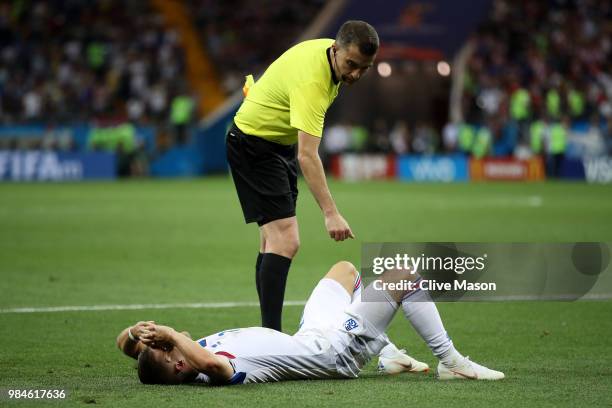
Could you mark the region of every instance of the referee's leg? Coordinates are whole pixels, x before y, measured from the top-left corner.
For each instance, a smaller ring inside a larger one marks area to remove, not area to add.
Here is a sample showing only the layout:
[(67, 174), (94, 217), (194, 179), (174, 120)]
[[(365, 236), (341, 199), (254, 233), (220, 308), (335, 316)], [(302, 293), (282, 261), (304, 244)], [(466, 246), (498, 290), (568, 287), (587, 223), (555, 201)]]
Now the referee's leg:
[(260, 235), (261, 241), (260, 250), (262, 254), (261, 263), (257, 272), (258, 276), (258, 289), (262, 319), (262, 326), (281, 331), (282, 310), (287, 277), (292, 260), (299, 248), (299, 230), (296, 216), (293, 216), (268, 222), (260, 227)]
[(265, 252), (266, 242), (262, 228), (260, 226), (259, 230), (260, 238), (260, 245), (257, 259), (256, 264), (256, 280), (255, 278), (258, 297), (261, 305), (262, 296), (261, 283), (261, 263), (263, 259), (263, 256)]

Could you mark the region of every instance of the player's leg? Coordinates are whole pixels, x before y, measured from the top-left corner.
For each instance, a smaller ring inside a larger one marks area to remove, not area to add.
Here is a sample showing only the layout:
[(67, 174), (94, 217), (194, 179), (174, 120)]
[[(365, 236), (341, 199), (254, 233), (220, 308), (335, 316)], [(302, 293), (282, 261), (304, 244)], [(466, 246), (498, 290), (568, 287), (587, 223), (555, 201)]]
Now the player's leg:
[[(362, 317), (378, 330), (385, 329), (391, 320), (388, 310), (393, 309), (394, 313), (400, 304), (406, 317), (420, 336), (424, 339), (432, 351), (440, 360), (438, 371), (439, 378), (444, 379), (464, 378), (477, 379), (504, 379), (503, 373), (489, 369), (472, 362), (467, 358), (462, 356), (455, 348), (445, 329), (437, 309), (428, 292), (419, 288), (418, 282), (420, 278), (415, 274), (411, 274), (407, 271), (389, 271), (381, 276), (378, 284), (372, 283), (364, 291), (364, 302), (357, 304), (352, 313)], [(408, 281), (413, 282), (414, 290), (409, 290), (404, 284), (400, 290), (385, 290), (383, 285), (391, 283), (403, 283)]]
[[(306, 304), (300, 324), (300, 330), (330, 328), (335, 328), (345, 315), (345, 310), (350, 306), (361, 301), (361, 293), (362, 287), (360, 274), (353, 264), (347, 261), (340, 261), (333, 265), (323, 278), (319, 282), (311, 294)], [(385, 336), (385, 345), (389, 339)]]
[(466, 357), (462, 356), (455, 348), (445, 329), (437, 308), (428, 291), (420, 289), (417, 285), (417, 289), (403, 295), (401, 302), (402, 308), (406, 317), (418, 333), (427, 343), (434, 355), (439, 358), (438, 370), (438, 378), (445, 380), (450, 379), (477, 379), (498, 380), (504, 378), (504, 373), (492, 370), (471, 361)]
[(359, 273), (353, 264), (347, 261), (340, 261), (333, 265), (326, 274), (323, 279), (332, 279), (339, 283), (346, 291), (352, 299), (356, 289), (361, 287), (361, 281)]
[(265, 246), (259, 270), (260, 303), (262, 318), (262, 326), (281, 331), (282, 310), (287, 278), (291, 263), (299, 247), (299, 232), (296, 216), (292, 217), (274, 220), (260, 226), (261, 233)]
[[(386, 374), (398, 374), (403, 372), (416, 373), (429, 371), (429, 367), (426, 363), (419, 361), (408, 355), (405, 349), (400, 349), (388, 338), (388, 343), (380, 352), (377, 366), (379, 372)], [(352, 303), (361, 301), (362, 289), (363, 286), (360, 274), (353, 266), (354, 281), (353, 290)]]
[(319, 330), (327, 328), (333, 328), (342, 317), (346, 308), (351, 304), (353, 291), (355, 282), (356, 269), (350, 262), (342, 261), (333, 265), (323, 278), (320, 280), (311, 293), (305, 306), (299, 326), (299, 331), (304, 332), (312, 329)]
[[(333, 326), (344, 314), (345, 309), (349, 306), (348, 298), (340, 293), (335, 292), (327, 280), (335, 281), (350, 297), (350, 304), (361, 301), (361, 295), (362, 287), (360, 274), (353, 264), (347, 261), (342, 261), (335, 264), (326, 274), (309, 299), (302, 319), (307, 325), (322, 326)], [(406, 354), (405, 350), (400, 350), (385, 336), (388, 343), (380, 352), (379, 361), (379, 368), (381, 372), (388, 374), (397, 374), (403, 372), (424, 372), (429, 370), (428, 365), (417, 360)]]

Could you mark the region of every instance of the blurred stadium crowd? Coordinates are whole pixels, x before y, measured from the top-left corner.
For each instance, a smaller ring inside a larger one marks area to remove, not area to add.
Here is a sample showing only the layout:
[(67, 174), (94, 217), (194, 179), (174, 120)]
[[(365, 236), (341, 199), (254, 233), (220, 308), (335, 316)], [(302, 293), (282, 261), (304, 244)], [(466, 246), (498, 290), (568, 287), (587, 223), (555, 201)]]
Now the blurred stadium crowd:
[(463, 119), (440, 126), (426, 122), (407, 124), (403, 119), (390, 124), (382, 118), (375, 121), (370, 129), (348, 123), (338, 123), (328, 127), (324, 143), (328, 153), (352, 152), (423, 153), (462, 152), (476, 158), (491, 156), (497, 157), (565, 154), (570, 139), (579, 140), (574, 155), (593, 155), (612, 154), (612, 3), (593, 0), (510, 1), (496, 0), (494, 4), (492, 16), (471, 39), (473, 50), (464, 76), (461, 109)]
[(488, 154), (499, 156), (515, 154), (517, 145), (523, 144), (534, 154), (557, 154), (565, 152), (567, 141), (572, 132), (584, 133), (583, 138), (588, 139), (581, 154), (602, 154), (612, 150), (612, 3), (590, 0), (564, 1), (503, 1), (495, 1), (492, 18), (475, 37), (475, 51), (469, 61), (464, 83), (463, 113), (467, 126), (457, 126), (453, 136), (449, 129), (445, 133), (446, 145), (455, 143), (460, 150), (470, 150), (476, 157)]
[(1, 123), (57, 123), (94, 120), (117, 122), (126, 121), (163, 123), (168, 117), (170, 105), (185, 85), (182, 81), (184, 68), (182, 51), (175, 33), (164, 28), (162, 18), (148, 7), (148, 2), (125, 2), (116, 0), (96, 1), (46, 1), (42, 0), (18, 1), (3, 2), (0, 8), (0, 42), (2, 46), (0, 77), (1, 100), (0, 113)]
[(187, 2), (195, 23), (200, 30), (201, 39), (221, 75), (223, 88), (228, 94), (243, 88), (244, 75), (261, 73), (266, 69), (267, 65), (279, 56), (294, 42), (313, 20), (324, 4), (326, 0), (303, 0), (299, 1), (271, 0), (250, 1), (243, 0), (218, 1), (214, 0), (188, 0)]
[[(148, 1), (125, 2), (117, 0), (17, 0), (0, 4), (0, 120), (1, 125), (41, 125), (51, 130), (39, 138), (0, 138), (0, 149), (38, 149), (66, 151), (89, 149), (111, 150), (141, 160), (161, 152), (173, 145), (185, 143), (190, 137), (184, 128), (198, 119), (195, 113), (196, 97), (190, 93), (186, 78), (185, 55), (177, 33), (165, 25), (163, 15), (156, 11)], [(202, 39), (222, 79), (223, 88), (228, 94), (241, 88), (244, 74), (262, 70), (299, 35), (313, 18), (323, 0), (287, 2), (277, 0), (266, 0), (261, 2), (189, 0), (187, 6)], [(68, 132), (57, 131), (58, 126), (86, 123), (91, 126), (87, 146), (78, 146)], [(154, 126), (156, 135), (152, 150), (146, 151), (137, 136), (137, 126)]]
[[(102, 150), (118, 152), (125, 162), (140, 161), (135, 168), (125, 163), (123, 173), (146, 174), (146, 161), (168, 149), (189, 142), (191, 124), (196, 123), (198, 98), (190, 92), (186, 71), (186, 55), (178, 34), (165, 23), (164, 16), (148, 1), (124, 2), (117, 0), (18, 0), (0, 3), (0, 123), (4, 126), (38, 125), (53, 130), (38, 138), (0, 138), (0, 150), (28, 149), (71, 150)], [(462, 152), (472, 157), (501, 156), (528, 157), (534, 155), (597, 155), (612, 154), (612, 3), (594, 0), (494, 0), (491, 17), (470, 40), (473, 50), (462, 78), (461, 120), (445, 123), (422, 122), (412, 124), (400, 118), (377, 118), (371, 125), (343, 122), (327, 124), (323, 146), (326, 153), (365, 152), (432, 154)], [(220, 78), (222, 89), (228, 95), (241, 88), (245, 73), (258, 74), (300, 36), (325, 4), (324, 0), (289, 2), (278, 0), (246, 1), (185, 0), (188, 13)], [(58, 127), (84, 123), (89, 126), (87, 143), (78, 145), (68, 132), (57, 131)], [(153, 128), (151, 141), (145, 145), (137, 133), (143, 127)], [(574, 151), (566, 152), (574, 139)]]
[[(92, 120), (131, 121), (160, 124), (168, 120), (173, 100), (176, 96), (186, 92), (184, 55), (177, 34), (164, 26), (163, 16), (155, 12), (146, 1), (124, 2), (117, 0), (86, 1), (80, 0), (51, 1), (39, 0), (17, 1), (0, 4), (0, 43), (2, 47), (0, 75), (0, 120), (4, 123), (58, 122)], [(323, 1), (286, 2), (281, 0), (268, 0), (259, 2), (237, 1), (189, 0), (188, 5), (202, 40), (222, 77), (225, 90), (230, 93), (242, 87), (245, 73), (260, 72), (293, 41), (313, 18)]]

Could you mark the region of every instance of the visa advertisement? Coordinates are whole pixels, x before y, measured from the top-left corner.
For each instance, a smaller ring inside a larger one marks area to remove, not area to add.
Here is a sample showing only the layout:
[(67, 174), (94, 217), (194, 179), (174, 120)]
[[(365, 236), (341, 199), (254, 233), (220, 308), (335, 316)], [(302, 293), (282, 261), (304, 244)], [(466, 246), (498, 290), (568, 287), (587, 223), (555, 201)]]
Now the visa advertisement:
[(468, 181), (469, 174), (468, 171), (468, 162), (465, 156), (461, 155), (443, 156), (407, 156), (399, 156), (397, 163), (399, 179), (404, 181), (421, 182), (457, 182)]

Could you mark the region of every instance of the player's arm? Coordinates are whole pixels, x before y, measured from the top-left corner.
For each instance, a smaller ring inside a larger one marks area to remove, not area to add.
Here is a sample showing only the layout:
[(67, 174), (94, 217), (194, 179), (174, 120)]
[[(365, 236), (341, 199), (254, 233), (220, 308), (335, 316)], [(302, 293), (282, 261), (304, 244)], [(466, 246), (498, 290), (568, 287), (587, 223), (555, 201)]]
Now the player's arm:
[(314, 197), (324, 214), (325, 218), (326, 227), (331, 237), (337, 241), (341, 241), (354, 236), (348, 224), (338, 211), (334, 201), (329, 190), (321, 160), (318, 151), (321, 138), (302, 131), (298, 129), (298, 160), (305, 179)]
[(142, 338), (143, 344), (165, 344), (178, 349), (182, 354), (188, 364), (196, 370), (207, 375), (216, 381), (223, 382), (230, 380), (234, 373), (234, 369), (227, 358), (220, 356), (214, 354), (202, 347), (185, 334), (178, 332), (171, 327), (152, 324), (147, 324)]
[[(125, 328), (118, 336), (116, 340), (117, 347), (128, 356), (137, 359), (139, 354), (144, 348), (145, 344), (140, 341), (140, 337), (144, 334), (145, 325), (154, 323), (154, 321), (138, 321), (135, 325)], [(190, 338), (190, 335), (187, 331), (181, 332)]]
[(226, 357), (216, 355), (202, 347), (196, 342), (181, 333), (173, 331), (171, 339), (171, 343), (179, 349), (189, 364), (196, 370), (209, 376), (217, 381), (224, 382), (230, 380), (234, 373), (234, 369)]
[[(150, 322), (140, 321), (134, 325), (126, 328), (119, 334), (116, 340), (116, 344), (121, 351), (128, 356), (137, 359), (140, 352), (144, 349), (145, 345), (139, 340), (143, 332), (145, 323), (154, 323)], [(132, 336), (130, 338), (130, 332)]]

